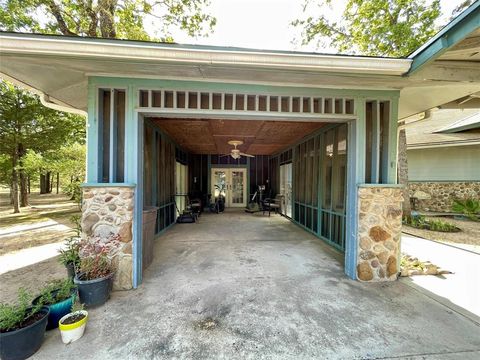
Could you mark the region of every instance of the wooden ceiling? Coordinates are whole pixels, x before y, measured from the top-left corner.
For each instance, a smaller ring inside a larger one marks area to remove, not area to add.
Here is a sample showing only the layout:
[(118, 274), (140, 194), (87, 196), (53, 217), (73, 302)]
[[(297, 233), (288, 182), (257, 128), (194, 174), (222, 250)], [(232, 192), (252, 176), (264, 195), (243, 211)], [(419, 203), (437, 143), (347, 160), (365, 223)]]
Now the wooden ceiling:
[(233, 147), (226, 142), (230, 140), (240, 140), (245, 143), (238, 147), (242, 152), (254, 155), (272, 155), (288, 147), (323, 126), (325, 123), (314, 122), (276, 121), (244, 120), (193, 119), (153, 118), (154, 123), (186, 150), (192, 153), (201, 154), (228, 154)]

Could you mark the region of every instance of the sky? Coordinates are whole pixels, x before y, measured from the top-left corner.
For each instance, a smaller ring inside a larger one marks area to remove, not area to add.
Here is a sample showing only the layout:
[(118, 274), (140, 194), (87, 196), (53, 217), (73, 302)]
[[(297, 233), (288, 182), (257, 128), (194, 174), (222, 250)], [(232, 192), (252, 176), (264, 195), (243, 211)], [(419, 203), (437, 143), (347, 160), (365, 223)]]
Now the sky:
[[(218, 19), (213, 33), (208, 37), (192, 38), (181, 32), (176, 31), (172, 34), (176, 43), (244, 47), (260, 49), (307, 51), (315, 51), (331, 53), (336, 52), (331, 48), (317, 49), (315, 45), (302, 46), (299, 42), (294, 42), (295, 38), (299, 39), (300, 29), (289, 25), (293, 20), (304, 17), (303, 10), (304, 0), (211, 0), (211, 4), (208, 9), (209, 13)], [(440, 20), (438, 25), (442, 26), (446, 24), (453, 10), (462, 0), (441, 0), (442, 11), (444, 15)], [(346, 0), (332, 0), (335, 8), (330, 11), (329, 16), (338, 19), (345, 4)]]

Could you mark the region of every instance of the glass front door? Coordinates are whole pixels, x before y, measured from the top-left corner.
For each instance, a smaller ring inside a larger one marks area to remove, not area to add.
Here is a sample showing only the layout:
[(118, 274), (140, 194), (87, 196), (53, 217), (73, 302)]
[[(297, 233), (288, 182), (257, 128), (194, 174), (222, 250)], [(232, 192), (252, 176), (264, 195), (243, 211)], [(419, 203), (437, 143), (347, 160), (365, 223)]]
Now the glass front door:
[(225, 207), (246, 207), (246, 169), (232, 168), (224, 168), (222, 169), (212, 169), (212, 191), (213, 201), (219, 196), (223, 196), (225, 200)]

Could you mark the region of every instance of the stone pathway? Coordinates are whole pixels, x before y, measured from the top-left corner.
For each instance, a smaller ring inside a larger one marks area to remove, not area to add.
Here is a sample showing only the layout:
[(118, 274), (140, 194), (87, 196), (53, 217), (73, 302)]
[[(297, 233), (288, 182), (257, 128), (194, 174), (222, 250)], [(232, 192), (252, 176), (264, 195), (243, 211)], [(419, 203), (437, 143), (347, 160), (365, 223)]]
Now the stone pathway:
[(402, 278), (401, 281), (406, 283), (415, 285), (429, 291), (439, 301), (448, 306), (457, 306), (466, 310), (480, 317), (480, 254), (478, 254), (452, 246), (424, 239), (409, 235), (403, 234), (401, 246), (404, 253), (417, 257), (422, 261), (430, 261), (443, 269), (447, 269), (453, 272), (452, 274), (445, 274), (437, 276), (414, 276), (407, 278)]

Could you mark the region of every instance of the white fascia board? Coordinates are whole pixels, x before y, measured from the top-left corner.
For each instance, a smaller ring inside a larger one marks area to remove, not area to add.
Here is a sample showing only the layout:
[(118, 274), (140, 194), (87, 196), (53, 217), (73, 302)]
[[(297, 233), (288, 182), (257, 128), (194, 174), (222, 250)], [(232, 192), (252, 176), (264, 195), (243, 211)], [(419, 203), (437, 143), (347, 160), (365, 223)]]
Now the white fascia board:
[(415, 144), (407, 145), (407, 150), (411, 150), (424, 149), (433, 148), (450, 147), (467, 146), (480, 145), (480, 140), (470, 140), (466, 141), (460, 142), (457, 141), (453, 142), (435, 143), (431, 143)]
[(134, 43), (115, 40), (76, 39), (59, 37), (51, 38), (42, 36), (11, 34), (5, 33), (0, 35), (0, 52), (4, 54), (31, 54), (66, 57), (91, 58), (102, 58), (154, 62), (187, 63), (214, 65), (230, 65), (252, 67), (307, 70), (342, 73), (374, 74), (400, 76), (409, 71), (412, 60), (408, 59), (379, 58), (295, 53), (284, 53), (194, 48), (170, 47), (166, 45), (151, 43)]

